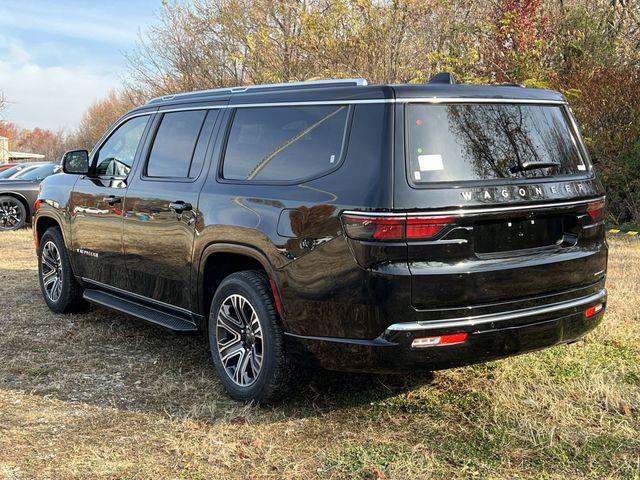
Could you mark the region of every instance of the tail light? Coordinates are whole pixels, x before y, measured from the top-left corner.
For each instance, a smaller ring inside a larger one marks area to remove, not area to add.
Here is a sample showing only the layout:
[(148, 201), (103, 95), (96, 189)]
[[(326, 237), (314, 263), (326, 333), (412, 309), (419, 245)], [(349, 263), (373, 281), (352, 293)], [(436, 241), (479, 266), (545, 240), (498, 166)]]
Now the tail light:
[(369, 215), (365, 216), (349, 214), (343, 214), (342, 219), (346, 234), (351, 238), (363, 240), (388, 240), (423, 239), (431, 239), (435, 237), (446, 227), (454, 223), (456, 217), (448, 216), (419, 216), (397, 215), (390, 216), (378, 215)]
[(411, 239), (427, 239), (432, 238), (435, 236), (447, 226), (454, 223), (454, 217), (450, 216), (438, 216), (434, 217), (408, 217), (406, 225), (406, 238)]
[(596, 201), (589, 203), (587, 207), (587, 212), (593, 221), (599, 220), (603, 217), (605, 204), (605, 199), (601, 199)]

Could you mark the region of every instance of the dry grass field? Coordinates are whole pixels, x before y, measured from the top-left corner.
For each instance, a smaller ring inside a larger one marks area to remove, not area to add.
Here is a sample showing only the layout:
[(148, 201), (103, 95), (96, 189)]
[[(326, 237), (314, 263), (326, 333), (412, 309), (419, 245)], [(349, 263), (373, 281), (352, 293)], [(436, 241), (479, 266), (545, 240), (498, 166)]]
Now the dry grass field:
[(205, 341), (199, 337), (174, 335), (103, 309), (94, 309), (86, 314), (70, 316), (52, 315), (39, 295), (31, 230), (0, 234), (0, 479), (135, 478), (398, 478), (640, 478), (640, 240), (612, 238), (609, 277), (610, 302), (604, 323), (582, 342), (496, 362), (408, 378), (320, 373), (309, 387), (291, 401), (267, 408), (246, 407), (232, 402), (223, 393), (211, 366)]

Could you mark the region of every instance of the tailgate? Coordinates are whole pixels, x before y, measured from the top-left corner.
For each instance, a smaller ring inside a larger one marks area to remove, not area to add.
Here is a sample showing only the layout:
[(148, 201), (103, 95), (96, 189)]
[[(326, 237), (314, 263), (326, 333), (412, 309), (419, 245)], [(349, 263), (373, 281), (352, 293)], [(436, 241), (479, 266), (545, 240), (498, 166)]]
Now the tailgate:
[(408, 260), (412, 278), (412, 306), (421, 310), (449, 308), (457, 309), (511, 301), (573, 290), (593, 284), (604, 277), (607, 254), (604, 239), (604, 223), (601, 219), (603, 200), (592, 200), (550, 203), (513, 208), (507, 207), (472, 209), (444, 213), (453, 217), (450, 225), (433, 241), (408, 242)]

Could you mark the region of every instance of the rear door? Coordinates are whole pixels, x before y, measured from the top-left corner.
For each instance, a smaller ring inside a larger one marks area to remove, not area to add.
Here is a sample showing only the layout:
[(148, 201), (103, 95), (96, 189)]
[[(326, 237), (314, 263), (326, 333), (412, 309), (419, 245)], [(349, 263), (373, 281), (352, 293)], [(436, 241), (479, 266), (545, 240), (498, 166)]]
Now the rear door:
[[(527, 103), (409, 104), (400, 108), (404, 132), (402, 143), (404, 163), (397, 168), (394, 208), (407, 211), (407, 232), (417, 232), (416, 238), (407, 238), (407, 255), (412, 277), (412, 305), (418, 309), (464, 309), (491, 304), (513, 309), (525, 300), (550, 298), (563, 292), (589, 290), (603, 279), (606, 266), (606, 246), (604, 239), (602, 187), (595, 177), (568, 109), (561, 103)], [(429, 229), (409, 228), (412, 222), (417, 225), (431, 225)]]
[(201, 109), (159, 112), (153, 127), (143, 159), (128, 190), (125, 205), (123, 240), (126, 257), (126, 267), (131, 283), (131, 292), (187, 310), (192, 307), (190, 300), (191, 263), (194, 238), (200, 217), (198, 207), (199, 194), (205, 179), (209, 145), (219, 117), (219, 109)]
[(84, 278), (118, 288), (125, 289), (129, 288), (128, 278), (125, 271), (122, 244), (122, 208), (132, 169), (140, 153), (142, 144), (150, 122), (151, 113), (128, 118), (115, 127), (95, 150), (92, 159), (92, 167), (96, 176), (83, 176), (78, 179), (70, 195), (69, 206), (73, 248), (71, 253), (75, 272)]

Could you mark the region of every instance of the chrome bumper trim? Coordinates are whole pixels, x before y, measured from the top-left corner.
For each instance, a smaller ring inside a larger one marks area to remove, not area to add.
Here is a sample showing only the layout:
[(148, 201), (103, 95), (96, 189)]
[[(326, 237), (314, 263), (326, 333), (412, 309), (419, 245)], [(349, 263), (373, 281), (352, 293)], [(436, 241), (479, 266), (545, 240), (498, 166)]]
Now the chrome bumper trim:
[(536, 307), (512, 311), (496, 314), (488, 314), (476, 316), (432, 321), (399, 323), (393, 324), (386, 328), (386, 332), (402, 331), (420, 331), (447, 328), (471, 327), (488, 323), (499, 322), (554, 312), (585, 305), (605, 300), (607, 295), (606, 289), (602, 289), (594, 294), (569, 301), (561, 302), (540, 307)]
[(606, 200), (605, 196), (595, 197), (573, 201), (547, 202), (543, 203), (534, 203), (523, 205), (500, 206), (498, 205), (485, 207), (475, 208), (443, 209), (430, 211), (408, 212), (387, 212), (346, 210), (341, 213), (347, 215), (370, 216), (379, 216), (400, 217), (411, 216), (413, 217), (441, 215), (455, 215), (462, 216), (474, 214), (489, 214), (516, 211), (522, 211), (563, 207), (577, 206), (603, 200)]

